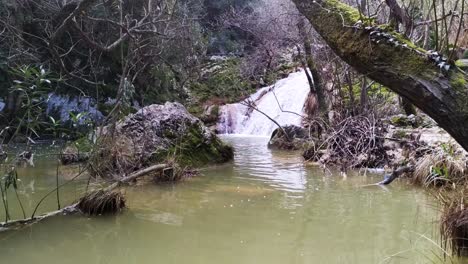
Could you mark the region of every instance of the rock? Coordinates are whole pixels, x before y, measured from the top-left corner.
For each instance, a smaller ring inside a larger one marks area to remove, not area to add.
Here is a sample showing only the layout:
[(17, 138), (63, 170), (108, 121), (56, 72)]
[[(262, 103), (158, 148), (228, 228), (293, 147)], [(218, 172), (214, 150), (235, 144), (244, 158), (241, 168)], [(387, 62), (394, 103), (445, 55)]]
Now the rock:
[(24, 151), (17, 155), (16, 162), (17, 165), (26, 166), (30, 165), (28, 166), (34, 167), (34, 153), (33, 153), (30, 151)]
[(227, 162), (233, 158), (233, 149), (224, 143), (214, 134), (197, 118), (191, 115), (180, 103), (168, 103), (161, 105), (152, 105), (142, 108), (136, 113), (128, 116), (113, 126), (104, 127), (99, 130), (98, 149), (91, 157), (91, 162), (94, 172), (103, 177), (115, 176), (119, 177), (142, 168), (159, 163), (174, 162), (181, 166), (197, 167), (209, 164)]
[(71, 121), (71, 117), (70, 113), (78, 114), (79, 113), (86, 113), (78, 122), (79, 125), (86, 125), (86, 119), (89, 119), (94, 122), (98, 123), (104, 119), (103, 114), (97, 109), (97, 105), (94, 99), (87, 97), (83, 97), (64, 95), (60, 95), (53, 93), (48, 94), (47, 102), (46, 115), (51, 116), (56, 120), (63, 123)]
[(285, 126), (280, 129), (278, 128), (274, 130), (270, 139), (268, 146), (271, 148), (294, 150), (302, 149), (309, 139), (310, 138), (307, 130), (301, 127), (293, 125), (288, 125), (290, 126)]
[(422, 121), (421, 117), (412, 115), (407, 116), (402, 114), (397, 115), (393, 116), (388, 120), (391, 125), (398, 127), (417, 127), (421, 125)]
[(89, 160), (89, 153), (87, 152), (80, 152), (77, 147), (73, 146), (67, 146), (59, 158), (62, 165), (68, 165), (76, 163), (80, 163), (85, 162)]

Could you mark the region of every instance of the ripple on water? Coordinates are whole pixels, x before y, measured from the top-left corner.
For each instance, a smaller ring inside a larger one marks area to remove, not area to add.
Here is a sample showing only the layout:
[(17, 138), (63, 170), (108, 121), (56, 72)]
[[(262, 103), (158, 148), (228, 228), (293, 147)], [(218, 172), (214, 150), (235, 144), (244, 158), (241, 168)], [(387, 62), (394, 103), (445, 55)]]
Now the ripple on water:
[(277, 152), (276, 153), (267, 147), (268, 138), (253, 137), (251, 138), (243, 138), (241, 143), (236, 142), (236, 149), (235, 154), (234, 169), (239, 178), (246, 179), (253, 181), (262, 181), (277, 189), (299, 193), (304, 191), (307, 183), (305, 167), (303, 165), (301, 158), (297, 153)]
[[(437, 214), (428, 204), (430, 200), (424, 192), (396, 182), (389, 186), (387, 191), (376, 186), (364, 188), (359, 187), (377, 181), (375, 176), (350, 175), (346, 180), (338, 175), (324, 175), (323, 171), (303, 167), (300, 154), (269, 150), (266, 146), (268, 138), (227, 138), (236, 148), (235, 162), (203, 170), (201, 175), (176, 184), (140, 185), (124, 188), (129, 209), (118, 216), (89, 218), (66, 216), (51, 219), (19, 232), (4, 233), (0, 240), (0, 253), (4, 263), (56, 263), (59, 259), (63, 264), (97, 263), (125, 264), (130, 263), (233, 263), (267, 263), (271, 264), (296, 263), (349, 263), (354, 264), (389, 263), (412, 264), (429, 262), (426, 256), (432, 256), (437, 249), (420, 235), (437, 240), (431, 233), (437, 226), (433, 222)], [(55, 160), (42, 164), (38, 161), (33, 171), (22, 171), (21, 177), (25, 186), (31, 186), (37, 194), (30, 195), (32, 189), (27, 189), (27, 194), (20, 193), (28, 212), (32, 210), (34, 203), (55, 186)], [(76, 200), (86, 185), (85, 181), (74, 186), (69, 186), (60, 193), (63, 204)], [(40, 208), (44, 210), (56, 209), (55, 196), (50, 196)]]
[(164, 224), (167, 225), (177, 226), (181, 226), (183, 223), (183, 217), (169, 212), (165, 212), (156, 210), (149, 210), (141, 211), (140, 209), (140, 212), (134, 214), (136, 218), (147, 221)]

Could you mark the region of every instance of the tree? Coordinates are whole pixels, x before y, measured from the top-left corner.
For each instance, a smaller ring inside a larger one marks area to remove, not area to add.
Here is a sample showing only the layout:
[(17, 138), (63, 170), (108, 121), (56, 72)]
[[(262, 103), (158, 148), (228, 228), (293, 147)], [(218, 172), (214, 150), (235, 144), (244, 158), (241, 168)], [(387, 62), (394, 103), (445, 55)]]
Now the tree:
[(363, 16), (355, 9), (336, 0), (293, 0), (301, 13), (307, 17), (315, 29), (339, 57), (361, 73), (386, 86), (412, 103), (430, 116), (456, 140), (464, 149), (468, 150), (468, 91), (467, 76), (451, 62), (442, 62), (441, 57), (436, 54), (430, 53), (418, 47), (398, 33), (381, 29), (372, 25), (372, 19)]
[[(205, 52), (205, 44), (199, 22), (201, 0), (134, 0), (112, 1), (85, 0), (67, 1), (43, 0), (26, 0), (22, 1), (2, 0), (0, 4), (0, 75), (6, 67), (5, 72), (26, 65), (40, 66), (54, 73), (58, 81), (52, 84), (49, 92), (64, 93), (68, 95), (83, 95), (91, 96), (104, 102), (109, 98), (116, 98), (119, 103), (125, 101), (130, 104), (137, 100), (140, 105), (152, 103), (165, 96), (164, 100), (184, 99), (186, 81), (194, 75)], [(17, 93), (0, 94), (8, 98), (6, 102), (7, 118), (1, 122), (0, 127), (14, 121), (8, 113), (15, 113), (20, 106), (17, 102), (21, 101)], [(13, 76), (7, 79), (11, 88)]]
[(265, 77), (270, 73), (275, 73), (281, 65), (285, 63), (285, 54), (289, 54), (291, 50), (296, 49), (298, 54), (297, 58), (301, 63), (308, 80), (310, 88), (309, 96), (316, 98), (310, 110), (306, 108), (306, 112), (311, 115), (315, 115), (317, 103), (320, 111), (324, 117), (328, 107), (325, 94), (325, 84), (321, 76), (321, 73), (313, 56), (312, 29), (309, 22), (299, 13), (293, 3), (289, 1), (279, 0), (259, 0), (247, 9), (242, 9), (238, 10), (234, 9), (223, 17), (223, 23), (226, 28), (236, 28), (244, 32), (250, 37), (245, 42), (247, 53), (244, 57), (244, 62), (243, 73), (248, 77), (260, 78), (259, 76)]

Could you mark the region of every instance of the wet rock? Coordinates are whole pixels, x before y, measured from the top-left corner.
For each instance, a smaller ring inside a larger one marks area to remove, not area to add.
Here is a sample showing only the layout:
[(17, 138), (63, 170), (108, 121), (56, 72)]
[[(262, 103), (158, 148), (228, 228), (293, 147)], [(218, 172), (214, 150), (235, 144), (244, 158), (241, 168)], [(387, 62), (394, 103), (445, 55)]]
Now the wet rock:
[(303, 149), (308, 142), (310, 137), (307, 130), (301, 127), (292, 125), (282, 127), (282, 129), (278, 128), (273, 131), (272, 135), (268, 144), (270, 148), (284, 149), (289, 150), (294, 150)]
[(94, 151), (90, 159), (95, 173), (101, 176), (121, 176), (154, 164), (171, 162), (175, 162), (181, 166), (197, 167), (209, 164), (227, 162), (233, 158), (233, 148), (225, 144), (214, 134), (197, 118), (191, 115), (180, 103), (168, 103), (161, 105), (153, 105), (142, 108), (136, 113), (128, 116), (113, 126), (104, 127), (98, 131), (98, 151)]
[(32, 153), (32, 151), (27, 150), (29, 151), (24, 151), (17, 155), (16, 162), (17, 165), (22, 166), (29, 166), (34, 167), (34, 153)]
[(62, 154), (60, 156), (60, 160), (61, 164), (66, 165), (85, 162), (88, 161), (89, 157), (89, 153), (87, 152), (81, 152), (74, 146), (70, 146), (66, 147)]

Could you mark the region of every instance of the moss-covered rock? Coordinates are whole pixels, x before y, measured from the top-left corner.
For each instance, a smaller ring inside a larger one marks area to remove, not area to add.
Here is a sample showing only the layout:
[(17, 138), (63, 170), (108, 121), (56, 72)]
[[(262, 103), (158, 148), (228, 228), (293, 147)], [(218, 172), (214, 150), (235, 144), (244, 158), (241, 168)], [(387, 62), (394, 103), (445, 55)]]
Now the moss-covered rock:
[(415, 128), (421, 126), (423, 122), (422, 118), (418, 116), (412, 115), (406, 116), (408, 115), (398, 114), (400, 115), (395, 115), (389, 118), (388, 122), (392, 125), (398, 127), (413, 127)]
[(289, 125), (284, 127), (275, 129), (273, 132), (269, 142), (268, 143), (269, 148), (289, 150), (298, 150), (306, 148), (310, 139), (310, 137), (307, 130), (301, 127), (293, 125)]
[(98, 148), (91, 156), (93, 172), (103, 177), (119, 177), (145, 167), (159, 163), (174, 162), (181, 166), (198, 167), (211, 164), (226, 162), (233, 158), (233, 149), (224, 143), (214, 134), (207, 129), (199, 119), (193, 116), (179, 103), (167, 103), (163, 105), (152, 105), (143, 108), (136, 113), (128, 116), (113, 126), (108, 126), (98, 130)]

